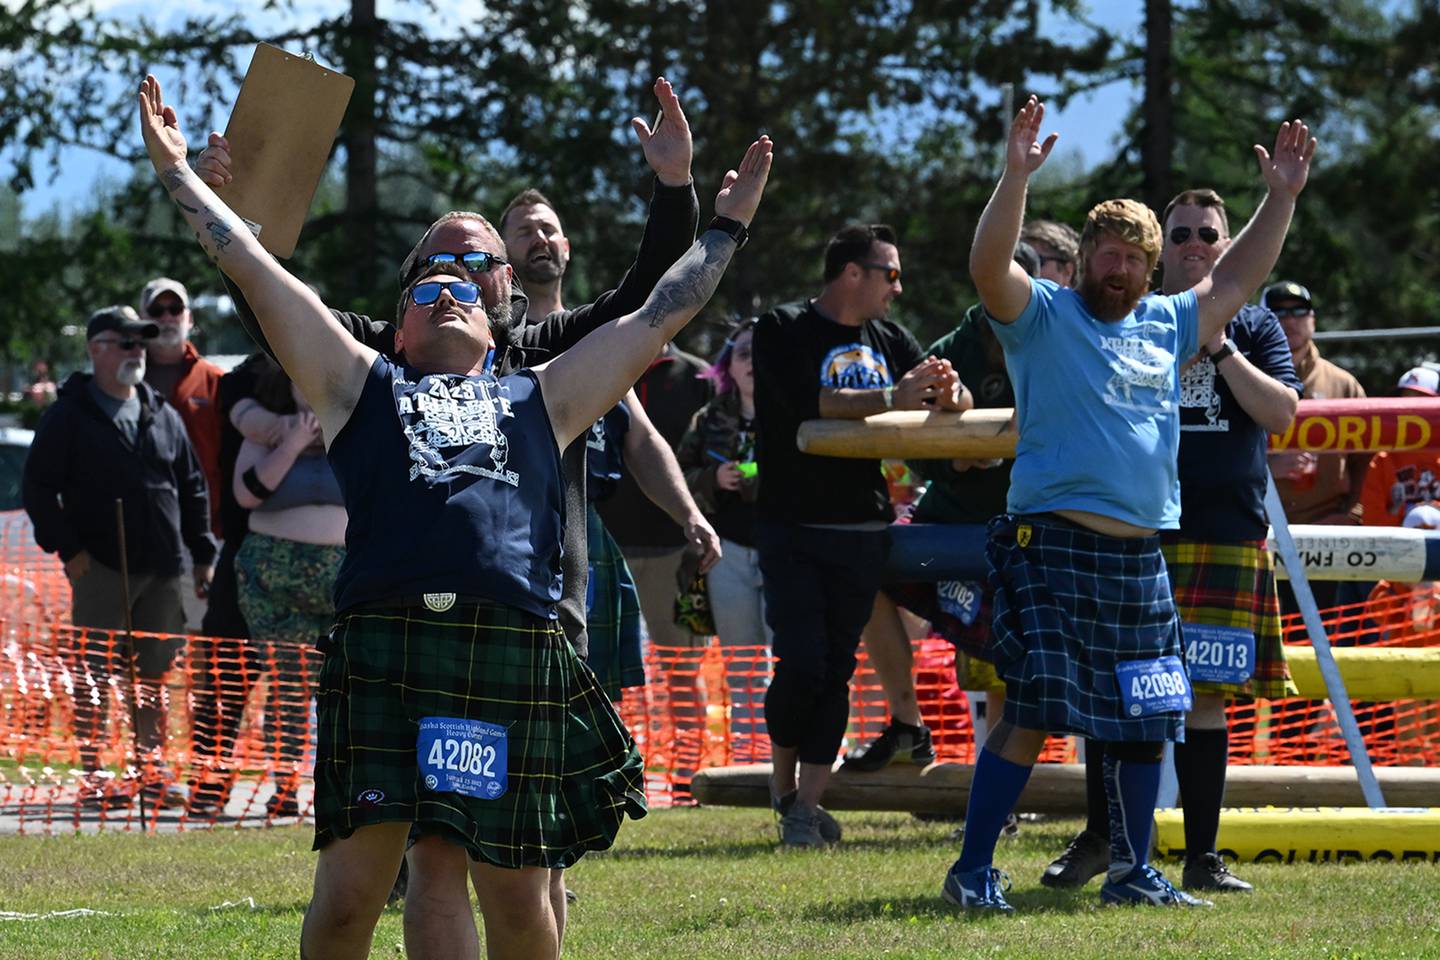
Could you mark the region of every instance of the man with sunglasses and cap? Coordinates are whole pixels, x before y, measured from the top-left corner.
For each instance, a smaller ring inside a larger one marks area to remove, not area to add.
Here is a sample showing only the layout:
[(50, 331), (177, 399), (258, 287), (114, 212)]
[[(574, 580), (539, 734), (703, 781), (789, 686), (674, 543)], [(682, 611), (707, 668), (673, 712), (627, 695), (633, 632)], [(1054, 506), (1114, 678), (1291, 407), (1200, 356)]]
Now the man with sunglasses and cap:
[[(129, 624), (137, 631), (178, 634), (185, 628), (181, 579), (182, 549), (193, 559), (195, 593), (203, 594), (210, 581), (217, 546), (211, 535), (206, 482), (178, 413), (145, 381), (145, 342), (158, 334), (157, 324), (141, 321), (130, 306), (111, 306), (94, 313), (87, 324), (87, 349), (94, 373), (72, 373), (38, 426), (23, 472), (23, 502), (41, 550), (59, 555), (72, 588), (72, 622), (77, 626), (122, 632), (128, 624), (115, 500), (123, 502), (125, 558), (129, 569)], [(105, 634), (80, 634), (77, 654), (76, 719), (84, 777), (82, 799), (112, 806), (130, 802), (135, 784), (115, 784), (100, 774), (101, 730), (112, 679), (128, 686), (127, 650), (112, 650)], [(179, 650), (178, 641), (137, 635), (133, 642), (134, 664), (142, 686), (137, 692), (136, 739), (141, 751), (156, 752), (163, 742), (164, 708), (159, 684)], [(184, 802), (146, 757), (143, 787), (158, 800)]]
[(157, 326), (159, 333), (145, 343), (146, 361), (145, 381), (179, 412), (206, 477), (210, 497), (212, 530), (218, 534), (221, 479), (219, 460), (221, 425), (218, 401), (219, 382), (225, 371), (203, 358), (190, 339), (193, 321), (187, 288), (179, 281), (161, 276), (148, 282), (142, 290), (139, 301), (140, 315)]
[[(1290, 524), (1352, 524), (1361, 523), (1360, 497), (1371, 454), (1316, 454), (1304, 451), (1287, 451), (1270, 454), (1270, 465)], [(1356, 399), (1365, 397), (1365, 391), (1352, 374), (1322, 357), (1313, 339), (1317, 323), (1314, 302), (1308, 287), (1287, 279), (1264, 289), (1261, 304), (1275, 314), (1284, 330), (1292, 353), (1294, 369), (1303, 384), (1306, 399)]]
[[(1179, 470), (1181, 504), (1180, 529), (1163, 533), (1160, 544), (1181, 622), (1195, 700), (1185, 719), (1185, 740), (1174, 744), (1174, 761), (1184, 815), (1186, 862), (1181, 881), (1188, 890), (1249, 893), (1252, 886), (1230, 872), (1215, 847), (1225, 787), (1228, 756), (1227, 698), (1281, 698), (1296, 695), (1284, 655), (1276, 581), (1266, 541), (1268, 526), (1265, 508), (1268, 434), (1283, 432), (1293, 419), (1302, 385), (1295, 374), (1284, 330), (1271, 311), (1248, 303), (1181, 368)], [(1213, 189), (1191, 189), (1178, 194), (1165, 208), (1161, 293), (1173, 297), (1208, 277), (1231, 241), (1224, 201)], [(1110, 823), (1103, 772), (1104, 742), (1086, 741), (1087, 825), (1043, 874), (1040, 882), (1051, 887), (1079, 887), (1108, 868)]]

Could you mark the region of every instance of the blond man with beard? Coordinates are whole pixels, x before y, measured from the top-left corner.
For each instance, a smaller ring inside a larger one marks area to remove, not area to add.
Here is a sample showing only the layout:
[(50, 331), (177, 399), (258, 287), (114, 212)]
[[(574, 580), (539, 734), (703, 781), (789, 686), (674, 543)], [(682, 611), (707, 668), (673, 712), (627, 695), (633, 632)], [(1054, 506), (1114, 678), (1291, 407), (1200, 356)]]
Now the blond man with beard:
[(961, 855), (944, 879), (943, 897), (960, 907), (1010, 913), (1002, 891), (1007, 878), (992, 865), (996, 838), (1024, 788), (1048, 733), (1078, 734), (1106, 741), (1105, 783), (1112, 828), (1110, 866), (1101, 901), (1163, 905), (1207, 904), (1177, 890), (1146, 861), (1164, 741), (1183, 738), (1183, 715), (1193, 702), (1182, 657), (1181, 634), (1156, 531), (1178, 527), (1180, 505), (1177, 461), (1181, 364), (1222, 330), (1269, 273), (1279, 253), (1315, 147), (1303, 122), (1282, 124), (1272, 152), (1254, 147), (1268, 191), (1254, 217), (1209, 275), (1177, 295), (1144, 296), (1161, 250), (1161, 229), (1152, 211), (1133, 200), (1109, 200), (1090, 210), (1081, 236), (1081, 280), (1076, 292), (1030, 277), (1011, 258), (1021, 230), (1028, 179), (1046, 160), (1058, 136), (1038, 141), (1044, 109), (1032, 96), (1010, 128), (1005, 170), (980, 222), (970, 256), (970, 271), (1003, 348), (1015, 389), (1020, 438), (1008, 496), (1008, 513), (991, 521), (987, 549), (994, 595), (992, 641), (997, 671), (1008, 683), (1005, 710), (976, 761)]
[[(155, 324), (141, 322), (130, 306), (111, 306), (94, 313), (87, 326), (87, 348), (94, 374), (77, 373), (68, 378), (38, 428), (25, 467), (22, 496), (40, 548), (59, 555), (72, 586), (72, 621), (78, 626), (120, 631), (127, 626), (115, 501), (124, 502), (124, 554), (129, 574), (129, 616), (136, 631), (180, 634), (185, 626), (181, 585), (182, 543), (192, 557), (196, 595), (208, 590), (217, 546), (210, 534), (206, 483), (178, 413), (143, 381), (146, 365), (143, 343), (158, 332)], [(82, 799), (114, 806), (130, 802), (135, 784), (120, 788), (99, 775), (100, 729), (115, 673), (125, 674), (128, 651), (111, 649), (107, 634), (83, 636), (77, 653), (76, 722), (83, 768)], [(136, 706), (136, 740), (141, 750), (157, 750), (163, 741), (163, 707), (156, 682), (166, 674), (179, 648), (175, 642), (153, 637), (134, 638), (135, 671), (143, 682)], [(145, 783), (156, 799), (184, 801), (165, 784)]]

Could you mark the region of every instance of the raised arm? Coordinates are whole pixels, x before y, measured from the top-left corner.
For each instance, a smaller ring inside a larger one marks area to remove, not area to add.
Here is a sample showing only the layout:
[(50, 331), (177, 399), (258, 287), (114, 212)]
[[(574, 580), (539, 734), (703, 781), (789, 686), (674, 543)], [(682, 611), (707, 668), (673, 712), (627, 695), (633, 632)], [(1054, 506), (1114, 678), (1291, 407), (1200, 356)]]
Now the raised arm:
[(1005, 169), (979, 220), (969, 259), (970, 271), (981, 300), (991, 317), (1002, 323), (1014, 322), (1029, 304), (1032, 283), (1027, 273), (1013, 258), (1023, 222), (1028, 179), (1047, 159), (1058, 137), (1052, 132), (1042, 144), (1037, 140), (1044, 114), (1044, 106), (1032, 95), (1022, 107), (1011, 126), (1007, 143)]
[(336, 322), (319, 298), (271, 257), (243, 223), (186, 164), (187, 144), (172, 107), (163, 104), (159, 83), (148, 75), (140, 88), (138, 99), (142, 135), (155, 172), (209, 256), (240, 288), (251, 305), (274, 354), (319, 417), (327, 439), (332, 440), (350, 416), (376, 352), (356, 342)]
[(1318, 144), (1301, 120), (1283, 122), (1277, 133), (1273, 155), (1260, 145), (1253, 145), (1268, 192), (1249, 222), (1224, 253), (1209, 276), (1194, 287), (1199, 310), (1199, 343), (1205, 343), (1215, 336), (1253, 295), (1273, 269), (1282, 248), (1298, 196), (1307, 182), (1310, 163)]
[[(641, 309), (600, 328), (553, 361), (536, 368), (556, 439), (562, 448), (584, 431), (630, 389), (665, 343), (689, 322), (710, 299), (735, 251), (735, 240), (722, 230), (706, 230), (660, 280)], [(772, 163), (772, 143), (764, 135), (749, 146), (739, 168), (728, 172), (715, 203), (716, 213), (748, 225), (762, 196)]]

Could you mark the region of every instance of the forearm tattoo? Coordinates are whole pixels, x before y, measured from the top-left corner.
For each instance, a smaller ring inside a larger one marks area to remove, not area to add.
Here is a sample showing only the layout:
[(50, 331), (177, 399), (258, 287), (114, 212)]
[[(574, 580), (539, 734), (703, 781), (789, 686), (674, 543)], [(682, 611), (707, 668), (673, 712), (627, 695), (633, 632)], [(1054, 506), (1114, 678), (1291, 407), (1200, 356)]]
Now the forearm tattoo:
[(196, 191), (188, 181), (189, 169), (178, 166), (161, 171), (159, 178), (174, 202), (187, 215), (187, 219), (194, 230), (195, 237), (212, 261), (218, 263), (222, 252), (234, 242), (235, 226), (226, 215), (229, 211), (218, 212), (209, 205), (199, 207), (188, 204), (181, 198), (181, 191), (188, 187), (193, 195)]
[(164, 171), (160, 176), (162, 183), (176, 204), (186, 213), (194, 214), (200, 212), (195, 208), (186, 204), (175, 195), (185, 182), (184, 174), (177, 168), (172, 167)]
[(651, 328), (658, 328), (677, 317), (687, 320), (695, 315), (711, 298), (736, 249), (734, 239), (719, 230), (709, 230), (702, 234), (687, 252), (662, 276), (640, 312)]

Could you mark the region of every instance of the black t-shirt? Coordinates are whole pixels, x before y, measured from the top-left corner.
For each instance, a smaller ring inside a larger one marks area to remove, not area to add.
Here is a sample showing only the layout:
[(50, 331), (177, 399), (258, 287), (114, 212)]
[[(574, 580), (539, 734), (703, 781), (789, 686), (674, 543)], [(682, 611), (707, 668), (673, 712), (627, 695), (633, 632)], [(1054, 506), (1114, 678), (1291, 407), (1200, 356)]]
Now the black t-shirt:
[(893, 385), (924, 358), (918, 342), (907, 330), (889, 319), (872, 320), (859, 327), (843, 326), (823, 317), (809, 301), (777, 307), (760, 318), (754, 332), (754, 360), (760, 489), (758, 504), (760, 516), (773, 521), (806, 524), (847, 524), (893, 520), (893, 513), (879, 460), (823, 457), (801, 453), (795, 444), (800, 422), (818, 417), (821, 388), (878, 389)]
[[(1266, 487), (1268, 434), (1241, 407), (1229, 387), (1202, 349), (1199, 359), (1181, 374), (1180, 390), (1181, 439), (1178, 456), (1182, 511), (1179, 535), (1201, 541), (1226, 542), (1263, 539), (1268, 528), (1263, 501)], [(1226, 333), (1246, 359), (1263, 372), (1300, 393), (1304, 389), (1293, 368), (1292, 356), (1283, 330), (1272, 311), (1247, 304), (1227, 326)]]

